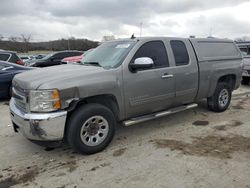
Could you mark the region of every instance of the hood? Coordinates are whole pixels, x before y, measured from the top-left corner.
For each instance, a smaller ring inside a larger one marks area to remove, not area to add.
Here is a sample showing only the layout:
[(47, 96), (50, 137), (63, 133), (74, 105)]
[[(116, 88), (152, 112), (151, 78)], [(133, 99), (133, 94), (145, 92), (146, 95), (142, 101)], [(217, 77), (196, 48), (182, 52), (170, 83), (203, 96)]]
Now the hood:
[(17, 85), (23, 89), (28, 89), (26, 90), (42, 88), (43, 89), (50, 89), (55, 88), (62, 89), (60, 88), (66, 86), (68, 82), (72, 83), (79, 81), (79, 79), (84, 80), (84, 78), (93, 77), (91, 76), (99, 75), (103, 72), (107, 72), (109, 70), (106, 70), (101, 67), (94, 66), (76, 65), (61, 65), (57, 66), (54, 66), (45, 68), (41, 68), (30, 71), (29, 71), (16, 75), (13, 81), (13, 85)]

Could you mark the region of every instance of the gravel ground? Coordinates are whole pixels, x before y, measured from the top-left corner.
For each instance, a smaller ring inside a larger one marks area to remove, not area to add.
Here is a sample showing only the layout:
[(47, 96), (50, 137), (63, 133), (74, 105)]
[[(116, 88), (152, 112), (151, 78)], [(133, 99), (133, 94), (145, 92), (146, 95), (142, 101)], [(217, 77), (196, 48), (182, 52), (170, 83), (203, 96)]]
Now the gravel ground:
[(66, 145), (55, 148), (45, 148), (34, 144), (25, 139), (22, 135), (13, 132), (8, 112), (8, 101), (0, 101), (0, 108), (0, 188), (9, 187), (37, 187), (41, 188), (54, 187), (62, 188), (87, 187), (168, 187), (223, 187), (227, 188), (234, 187), (250, 188), (250, 86), (240, 88), (234, 93), (230, 109), (223, 113), (214, 113), (207, 110), (205, 101), (200, 102), (198, 108), (178, 113), (170, 116), (128, 127), (118, 127), (115, 138), (109, 147), (101, 153), (88, 156), (75, 153)]

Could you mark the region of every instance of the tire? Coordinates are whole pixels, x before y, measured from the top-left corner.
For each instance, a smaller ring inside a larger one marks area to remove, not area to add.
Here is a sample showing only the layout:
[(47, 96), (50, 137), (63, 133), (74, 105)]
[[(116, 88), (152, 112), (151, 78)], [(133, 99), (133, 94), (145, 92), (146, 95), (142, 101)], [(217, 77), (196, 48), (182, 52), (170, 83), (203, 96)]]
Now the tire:
[(86, 104), (76, 109), (70, 117), (69, 122), (68, 120), (67, 130), (66, 134), (69, 145), (76, 151), (83, 154), (93, 154), (101, 151), (107, 147), (112, 140), (115, 132), (116, 122), (115, 116), (110, 109), (102, 105), (98, 104)]
[(226, 110), (229, 107), (231, 99), (232, 91), (232, 90), (228, 83), (220, 82), (217, 85), (217, 86), (213, 95), (214, 96), (212, 96), (208, 98), (207, 99), (208, 108), (212, 111), (217, 112), (222, 112)]
[(248, 85), (250, 81), (250, 78), (248, 77), (242, 77), (242, 82), (241, 80), (242, 85)]

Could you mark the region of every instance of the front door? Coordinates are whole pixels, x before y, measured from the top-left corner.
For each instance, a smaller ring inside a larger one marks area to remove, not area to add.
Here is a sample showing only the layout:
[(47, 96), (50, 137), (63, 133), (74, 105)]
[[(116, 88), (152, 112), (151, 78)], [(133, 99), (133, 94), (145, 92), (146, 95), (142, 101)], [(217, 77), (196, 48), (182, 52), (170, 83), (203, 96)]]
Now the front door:
[(162, 40), (150, 41), (142, 44), (135, 54), (130, 63), (134, 63), (135, 58), (148, 57), (152, 59), (155, 65), (151, 68), (135, 71), (137, 72), (126, 72), (123, 79), (124, 83), (124, 94), (126, 110), (126, 114), (127, 118), (148, 114), (159, 111), (169, 108), (174, 100), (175, 96), (175, 87), (174, 68), (170, 67), (168, 57), (166, 50), (165, 45)]

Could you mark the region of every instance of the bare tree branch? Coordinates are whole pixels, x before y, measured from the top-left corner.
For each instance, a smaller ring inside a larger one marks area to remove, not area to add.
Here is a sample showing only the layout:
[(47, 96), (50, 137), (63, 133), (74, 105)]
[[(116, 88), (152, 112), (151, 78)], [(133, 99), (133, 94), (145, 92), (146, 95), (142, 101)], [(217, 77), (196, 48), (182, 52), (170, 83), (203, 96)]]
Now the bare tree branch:
[(25, 52), (28, 52), (29, 50), (29, 45), (31, 38), (31, 34), (27, 35), (21, 34), (21, 39), (23, 43), (24, 41), (25, 48)]

